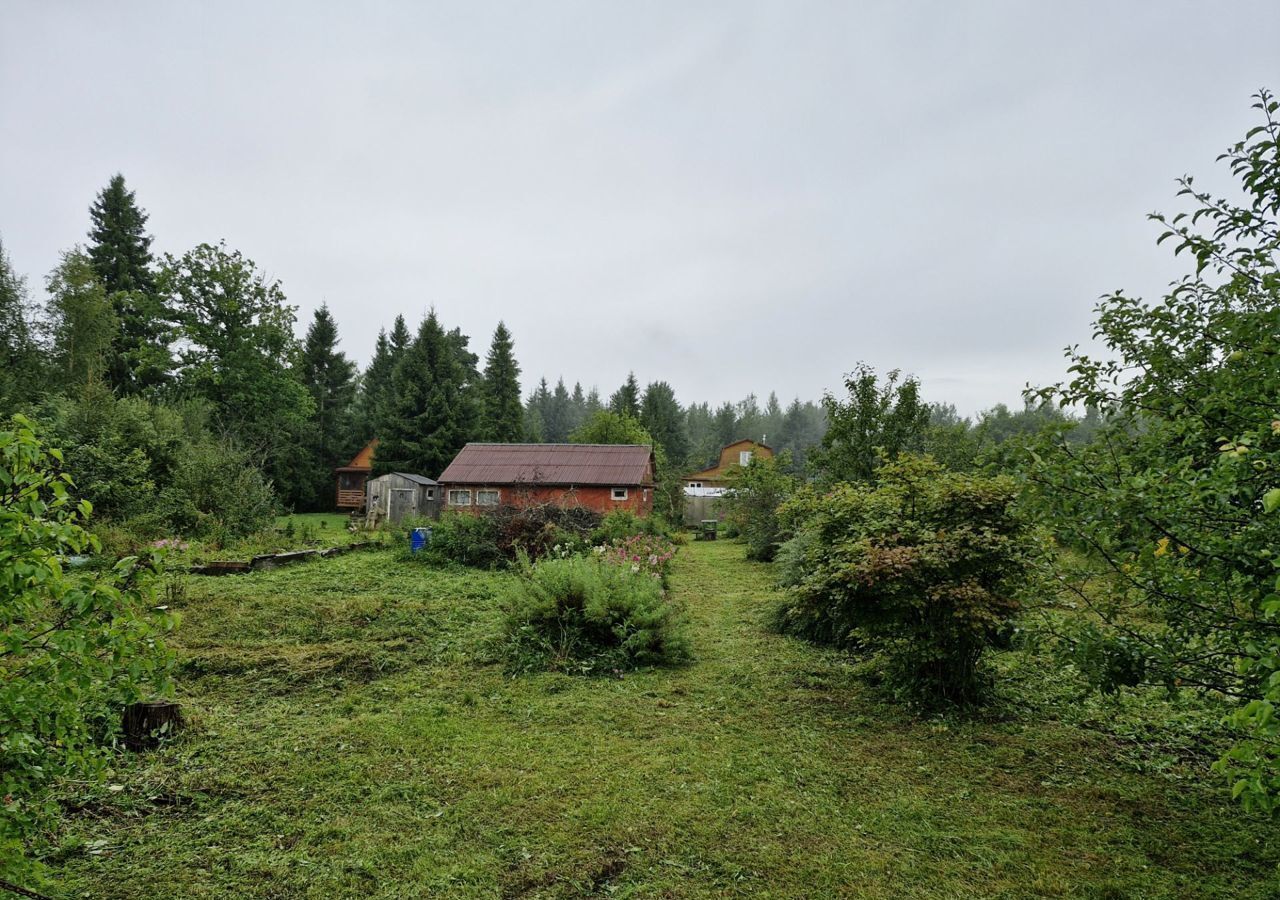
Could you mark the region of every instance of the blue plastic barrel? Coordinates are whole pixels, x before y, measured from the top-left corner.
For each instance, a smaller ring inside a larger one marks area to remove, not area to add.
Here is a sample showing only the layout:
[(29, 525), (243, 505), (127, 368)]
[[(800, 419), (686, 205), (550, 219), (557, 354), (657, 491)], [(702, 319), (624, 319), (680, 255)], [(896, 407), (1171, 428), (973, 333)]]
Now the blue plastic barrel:
[(428, 527), (420, 527), (412, 529), (410, 536), (410, 546), (411, 552), (416, 553), (423, 549), (429, 544), (431, 536), (431, 529)]

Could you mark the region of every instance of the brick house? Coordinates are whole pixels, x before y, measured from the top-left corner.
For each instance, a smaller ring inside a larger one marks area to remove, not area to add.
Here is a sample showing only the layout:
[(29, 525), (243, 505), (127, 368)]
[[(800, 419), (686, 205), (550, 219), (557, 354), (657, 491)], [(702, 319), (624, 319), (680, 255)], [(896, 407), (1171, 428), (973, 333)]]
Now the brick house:
[(563, 506), (581, 506), (604, 514), (622, 508), (643, 517), (652, 513), (655, 476), (654, 452), (646, 445), (530, 444), (467, 443), (438, 479), (445, 509), (478, 511), (503, 506), (521, 506), (553, 503)]

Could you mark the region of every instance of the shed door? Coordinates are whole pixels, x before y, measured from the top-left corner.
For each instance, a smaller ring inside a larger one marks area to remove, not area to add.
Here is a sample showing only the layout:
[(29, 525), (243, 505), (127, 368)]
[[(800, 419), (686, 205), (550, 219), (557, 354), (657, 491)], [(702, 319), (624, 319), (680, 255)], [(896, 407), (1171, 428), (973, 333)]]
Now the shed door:
[(400, 522), (405, 516), (416, 513), (415, 495), (416, 491), (412, 489), (397, 489), (391, 491), (390, 498), (389, 519), (393, 522)]

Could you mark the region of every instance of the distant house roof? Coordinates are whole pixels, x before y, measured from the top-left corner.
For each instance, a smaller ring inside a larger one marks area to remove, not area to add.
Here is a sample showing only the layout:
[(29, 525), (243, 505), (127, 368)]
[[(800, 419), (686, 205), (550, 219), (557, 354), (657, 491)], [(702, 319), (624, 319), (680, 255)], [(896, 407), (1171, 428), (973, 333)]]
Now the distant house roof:
[(335, 468), (336, 472), (361, 471), (371, 471), (374, 453), (379, 442), (377, 437), (367, 443), (346, 466)]
[(553, 444), (504, 444), (470, 443), (463, 448), (441, 475), (439, 481), (448, 484), (483, 484), (594, 485), (625, 486), (651, 484), (653, 451), (648, 445)]

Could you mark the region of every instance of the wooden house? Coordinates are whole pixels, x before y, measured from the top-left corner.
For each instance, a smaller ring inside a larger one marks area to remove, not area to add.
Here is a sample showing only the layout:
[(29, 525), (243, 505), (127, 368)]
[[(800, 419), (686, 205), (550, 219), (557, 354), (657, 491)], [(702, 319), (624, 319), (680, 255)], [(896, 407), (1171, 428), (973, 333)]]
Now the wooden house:
[(366, 523), (369, 528), (384, 524), (397, 524), (406, 517), (423, 517), (438, 518), (440, 506), (437, 482), (427, 477), (409, 473), (388, 473), (368, 480), (366, 487)]
[(721, 449), (718, 462), (711, 467), (686, 475), (684, 479), (686, 489), (705, 489), (724, 488), (729, 486), (728, 474), (739, 468), (747, 466), (753, 458), (767, 459), (774, 456), (774, 451), (765, 444), (748, 439), (742, 439), (726, 445)]
[(524, 444), (469, 443), (462, 449), (439, 478), (445, 509), (481, 511), (502, 506), (523, 506), (547, 503), (585, 507), (601, 513), (624, 509), (644, 517), (652, 513), (655, 478), (655, 460), (652, 448), (646, 445)]
[(336, 484), (336, 510), (341, 511), (357, 511), (365, 507), (366, 499), (366, 485), (372, 470), (374, 452), (379, 441), (375, 438), (365, 445), (347, 465), (335, 468)]

